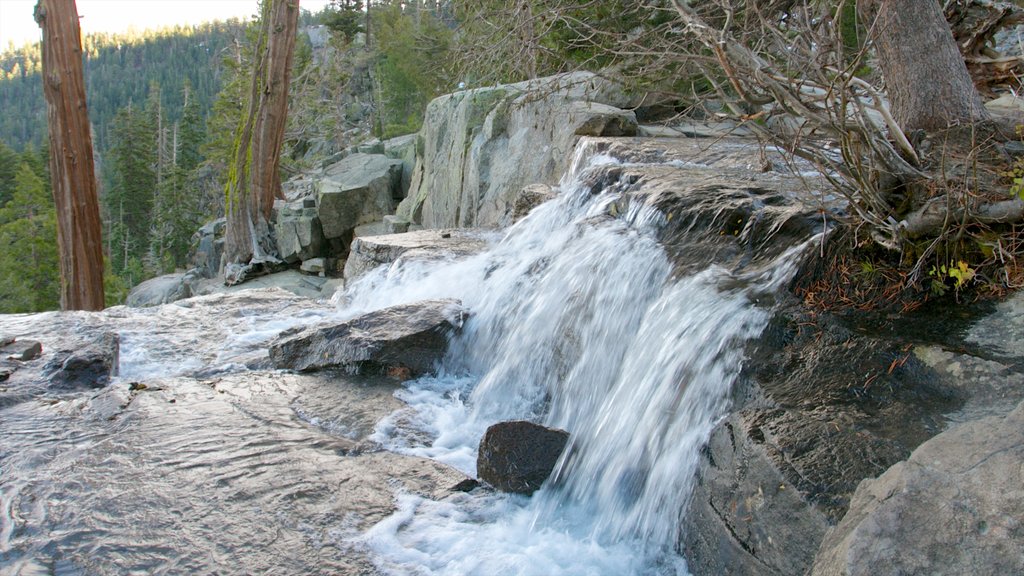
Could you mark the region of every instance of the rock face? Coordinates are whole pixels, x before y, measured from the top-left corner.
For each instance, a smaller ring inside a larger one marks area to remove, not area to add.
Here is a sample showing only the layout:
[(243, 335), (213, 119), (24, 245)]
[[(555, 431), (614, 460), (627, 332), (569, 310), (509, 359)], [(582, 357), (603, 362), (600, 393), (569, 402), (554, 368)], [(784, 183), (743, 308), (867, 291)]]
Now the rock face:
[(750, 414), (734, 414), (714, 431), (705, 450), (706, 465), (698, 479), (684, 525), (684, 546), (691, 573), (706, 575), (730, 574), (777, 575), (803, 574), (812, 561), (829, 524), (824, 514), (806, 503), (802, 494), (793, 486), (767, 454), (763, 446), (752, 439), (748, 432)]
[(545, 184), (532, 184), (524, 187), (506, 208), (506, 212), (499, 221), (500, 226), (503, 228), (511, 225), (524, 217), (534, 208), (545, 202), (554, 198), (556, 194), (553, 188)]
[(48, 373), (52, 388), (63, 390), (86, 388), (101, 388), (107, 385), (112, 377), (117, 375), (119, 359), (119, 338), (117, 334), (109, 333), (102, 336), (94, 345), (78, 350), (57, 352), (44, 369)]
[(486, 248), (486, 243), (479, 235), (469, 232), (457, 230), (421, 230), (419, 231), (357, 238), (353, 243), (344, 270), (344, 276), (347, 282), (352, 282), (370, 270), (380, 265), (396, 263), (400, 258), (411, 259), (421, 258), (428, 259), (461, 257), (477, 253)]
[(529, 495), (538, 490), (551, 473), (567, 443), (570, 434), (562, 430), (550, 428), (526, 421), (510, 421), (494, 424), (488, 428), (481, 442), (478, 453), (477, 470), (479, 478), (502, 491)]
[(219, 272), (224, 246), (224, 233), (227, 221), (222, 217), (201, 227), (192, 238), (193, 247), (190, 260), (193, 267), (199, 270), (200, 274), (206, 278), (214, 278)]
[(875, 476), (906, 457), (919, 444), (942, 429), (943, 414), (957, 409), (963, 401), (948, 380), (916, 357), (901, 340), (888, 340), (858, 335), (833, 318), (804, 314), (797, 305), (778, 314), (749, 352), (750, 359), (736, 392), (736, 410), (717, 427), (704, 454), (681, 545), (693, 575), (732, 574), (802, 574), (808, 572), (825, 531), (843, 517), (860, 480)]
[(631, 136), (637, 134), (637, 122), (633, 112), (620, 109), (632, 103), (619, 87), (590, 73), (579, 72), (515, 84), (457, 92), (437, 98), (428, 107), (421, 132), (422, 152), (414, 172), (409, 195), (399, 207), (398, 215), (402, 220), (420, 224), (427, 228), (490, 227), (498, 225), (509, 204), (524, 186), (535, 183), (555, 184), (570, 162), (573, 148), (581, 135)]
[(269, 350), (270, 359), (274, 367), (305, 371), (337, 367), (353, 369), (370, 369), (416, 376), (432, 371), (447, 349), (449, 336), (459, 330), (468, 314), (457, 300), (446, 299), (424, 301), (392, 307), (372, 312), (341, 324), (308, 328), (296, 333), (285, 333)]
[(403, 164), (401, 160), (389, 158), (383, 155), (358, 153), (347, 157), (325, 169), (323, 177), (314, 183), (317, 211), (324, 235), (327, 239), (344, 238), (357, 226), (381, 220), (385, 215), (392, 214), (401, 193), (400, 183)]
[(862, 481), (855, 494), (848, 513), (839, 525), (829, 533), (814, 564), (813, 576), (833, 576), (883, 574), (925, 574), (942, 575), (975, 574), (995, 575), (1024, 573), (1024, 430), (1024, 403), (1006, 417), (992, 417), (963, 424), (922, 444), (907, 461), (897, 464), (876, 479)]

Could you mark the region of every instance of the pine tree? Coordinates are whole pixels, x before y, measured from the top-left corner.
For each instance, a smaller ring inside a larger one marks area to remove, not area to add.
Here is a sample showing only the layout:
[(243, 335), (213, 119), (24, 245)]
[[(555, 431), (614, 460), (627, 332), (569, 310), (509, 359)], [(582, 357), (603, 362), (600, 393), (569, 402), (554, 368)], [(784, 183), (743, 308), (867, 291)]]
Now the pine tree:
[(130, 104), (117, 113), (111, 128), (111, 137), (113, 144), (107, 169), (112, 172), (111, 186), (104, 198), (104, 205), (107, 218), (107, 244), (115, 273), (122, 276), (131, 271), (126, 279), (131, 284), (136, 283), (142, 279), (137, 264), (145, 255), (149, 248), (151, 216), (158, 183), (157, 176), (158, 162), (155, 109), (141, 109)]
[(60, 303), (60, 269), (57, 246), (56, 217), (53, 201), (42, 180), (27, 163), (21, 163), (15, 176), (15, 187), (11, 199), (0, 211), (0, 301), (0, 313), (35, 312), (57, 309)]

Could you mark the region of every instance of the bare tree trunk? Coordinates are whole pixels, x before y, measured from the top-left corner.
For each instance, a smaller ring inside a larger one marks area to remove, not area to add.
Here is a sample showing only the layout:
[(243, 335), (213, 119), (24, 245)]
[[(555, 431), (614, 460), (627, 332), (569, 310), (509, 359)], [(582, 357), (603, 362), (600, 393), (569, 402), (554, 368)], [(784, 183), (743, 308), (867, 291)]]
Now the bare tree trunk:
[(288, 107), (288, 93), (294, 49), (298, 28), (299, 0), (275, 1), (272, 8), (268, 55), (267, 80), (261, 95), (261, 101), (254, 134), (253, 153), (252, 189), (257, 209), (264, 219), (269, 220), (275, 198), (283, 198), (280, 181), (279, 165), (284, 139)]
[(871, 34), (884, 78), (894, 117), (904, 132), (919, 129), (927, 131), (942, 130), (954, 125), (968, 124), (989, 118), (955, 42), (939, 2), (932, 0), (862, 0), (860, 8), (867, 22), (873, 22)]
[(91, 135), (86, 106), (79, 22), (75, 0), (40, 0), (35, 8), (35, 18), (42, 30), (43, 89), (47, 104), (50, 144), (50, 167), (52, 178), (52, 189), (56, 210), (61, 279), (61, 307), (65, 310), (100, 310), (104, 308), (102, 239)]
[(274, 261), (269, 222), (275, 197), (281, 197), (279, 165), (287, 116), (288, 90), (292, 58), (298, 26), (299, 0), (267, 0), (269, 4), (262, 15), (262, 27), (256, 53), (257, 60), (253, 75), (246, 118), (241, 126), (228, 186), (225, 258), (229, 268), (225, 268), (225, 282), (232, 283), (243, 281), (250, 266)]

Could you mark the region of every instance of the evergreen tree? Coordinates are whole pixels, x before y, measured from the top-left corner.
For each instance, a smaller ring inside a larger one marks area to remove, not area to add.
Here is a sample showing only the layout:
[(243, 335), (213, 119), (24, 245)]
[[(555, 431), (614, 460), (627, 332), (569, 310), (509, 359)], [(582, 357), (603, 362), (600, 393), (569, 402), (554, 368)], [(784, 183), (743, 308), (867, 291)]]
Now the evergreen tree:
[(201, 151), (201, 147), (205, 137), (205, 130), (200, 103), (194, 92), (190, 82), (186, 80), (183, 90), (183, 97), (184, 105), (177, 133), (176, 158), (175, 164), (187, 174), (192, 172), (196, 169), (203, 159)]
[(11, 200), (0, 211), (0, 313), (35, 312), (57, 309), (60, 303), (60, 272), (57, 247), (55, 210), (51, 196), (43, 181), (27, 163), (21, 163), (15, 177), (15, 185)]
[(17, 153), (7, 146), (4, 142), (0, 141), (0, 209), (13, 197), (16, 185), (15, 181), (21, 162)]
[(104, 198), (104, 206), (107, 220), (107, 244), (115, 274), (123, 276), (131, 269), (132, 273), (126, 279), (131, 284), (136, 283), (142, 279), (138, 263), (149, 249), (150, 228), (154, 199), (157, 187), (157, 142), (154, 110), (139, 109), (130, 104), (116, 115), (111, 130), (113, 144), (106, 168), (111, 171), (111, 186)]

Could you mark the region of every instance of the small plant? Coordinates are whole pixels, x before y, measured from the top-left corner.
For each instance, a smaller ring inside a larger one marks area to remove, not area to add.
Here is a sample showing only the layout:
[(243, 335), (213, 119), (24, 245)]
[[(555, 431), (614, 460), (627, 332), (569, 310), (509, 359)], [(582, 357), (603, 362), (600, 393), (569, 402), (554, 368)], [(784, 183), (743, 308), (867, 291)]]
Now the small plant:
[(960, 260), (955, 265), (951, 263), (947, 265), (934, 266), (930, 269), (929, 274), (933, 279), (931, 287), (933, 292), (939, 295), (945, 294), (948, 281), (952, 280), (954, 289), (959, 290), (975, 277), (976, 272), (967, 262)]

